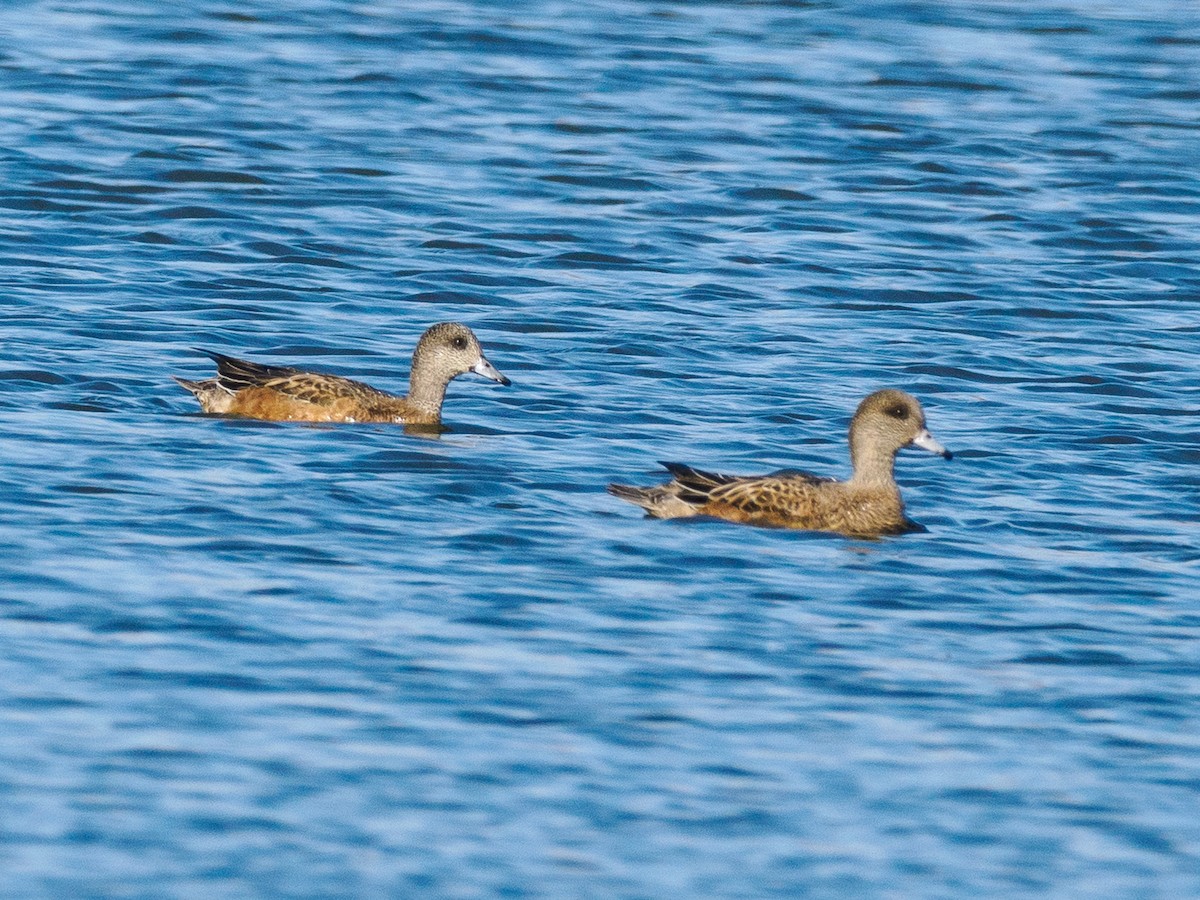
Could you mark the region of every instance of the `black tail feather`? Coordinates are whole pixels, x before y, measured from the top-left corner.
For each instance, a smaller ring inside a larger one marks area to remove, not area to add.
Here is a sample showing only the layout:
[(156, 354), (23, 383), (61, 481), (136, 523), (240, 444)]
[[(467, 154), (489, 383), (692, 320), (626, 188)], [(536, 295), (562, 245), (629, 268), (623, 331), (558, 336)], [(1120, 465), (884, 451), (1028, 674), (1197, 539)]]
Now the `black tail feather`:
[(691, 504), (702, 505), (709, 501), (712, 490), (737, 480), (737, 476), (725, 475), (697, 469), (687, 465), (660, 461), (661, 465), (669, 471), (678, 487), (676, 492), (679, 499)]
[(195, 348), (199, 352), (208, 356), (218, 364), (218, 379), (223, 388), (235, 391), (245, 388), (258, 386), (273, 379), (291, 377), (298, 370), (288, 367), (266, 365), (229, 356), (200, 348)]
[(660, 461), (661, 465), (670, 473), (677, 482), (689, 488), (705, 490), (738, 480), (738, 476), (720, 474), (698, 469), (684, 464)]

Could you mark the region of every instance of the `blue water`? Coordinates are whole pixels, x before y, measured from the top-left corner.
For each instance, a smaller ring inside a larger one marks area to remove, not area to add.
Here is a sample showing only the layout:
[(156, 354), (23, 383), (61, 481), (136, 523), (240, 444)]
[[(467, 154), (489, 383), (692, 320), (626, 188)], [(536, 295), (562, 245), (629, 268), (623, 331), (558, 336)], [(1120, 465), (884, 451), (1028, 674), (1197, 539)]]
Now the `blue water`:
[[(1200, 10), (1188, 0), (710, 2), (406, 3), (33, 0), (6, 6), (0, 28), (0, 312), (0, 894), (6, 897), (1200, 897), (1200, 268)], [(603, 492), (608, 480), (651, 484), (659, 458), (745, 474), (787, 467), (845, 475), (847, 418), (862, 395), (886, 385), (916, 393), (954, 462), (906, 452), (897, 463), (910, 514), (929, 531), (875, 543), (703, 522), (655, 522)], [(334, 371), (402, 392), (415, 337), (442, 319), (470, 323), (511, 388), (467, 376), (451, 385), (440, 441), (381, 426), (287, 426), (205, 417), (170, 378), (212, 372), (194, 347)]]

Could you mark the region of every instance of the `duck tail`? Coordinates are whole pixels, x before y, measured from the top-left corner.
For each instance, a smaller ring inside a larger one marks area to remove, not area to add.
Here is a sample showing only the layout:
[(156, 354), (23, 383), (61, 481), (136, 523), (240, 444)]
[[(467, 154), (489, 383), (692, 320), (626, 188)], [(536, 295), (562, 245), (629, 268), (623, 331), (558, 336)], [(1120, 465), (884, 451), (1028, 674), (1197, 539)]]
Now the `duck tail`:
[(193, 395), (200, 404), (202, 411), (208, 413), (223, 413), (228, 412), (233, 395), (221, 385), (217, 379), (211, 379), (200, 381), (195, 381), (174, 376), (174, 380)]
[(617, 484), (609, 484), (607, 489), (610, 494), (640, 507), (651, 517), (663, 519), (682, 518), (696, 515), (698, 511), (697, 506), (682, 499), (679, 494), (679, 485), (674, 482), (646, 487), (639, 487)]
[(656, 488), (642, 488), (634, 486), (611, 483), (606, 488), (607, 492), (621, 499), (635, 504), (647, 509), (653, 504), (652, 493)]
[(175, 381), (183, 388), (191, 393), (199, 399), (201, 395), (216, 386), (215, 381), (195, 381), (176, 376), (172, 376)]

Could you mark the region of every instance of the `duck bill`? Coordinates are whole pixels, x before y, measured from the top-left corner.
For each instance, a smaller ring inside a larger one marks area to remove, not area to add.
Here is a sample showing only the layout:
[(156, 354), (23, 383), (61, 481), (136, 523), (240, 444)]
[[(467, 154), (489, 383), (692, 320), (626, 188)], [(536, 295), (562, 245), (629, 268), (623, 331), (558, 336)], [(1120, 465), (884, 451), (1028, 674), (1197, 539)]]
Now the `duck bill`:
[(946, 459), (952, 459), (952, 453), (933, 437), (927, 429), (922, 429), (911, 441), (912, 445), (936, 454), (941, 456)]
[(475, 365), (471, 367), (471, 371), (477, 374), (506, 386), (511, 384), (510, 380), (499, 372), (485, 357), (481, 356)]

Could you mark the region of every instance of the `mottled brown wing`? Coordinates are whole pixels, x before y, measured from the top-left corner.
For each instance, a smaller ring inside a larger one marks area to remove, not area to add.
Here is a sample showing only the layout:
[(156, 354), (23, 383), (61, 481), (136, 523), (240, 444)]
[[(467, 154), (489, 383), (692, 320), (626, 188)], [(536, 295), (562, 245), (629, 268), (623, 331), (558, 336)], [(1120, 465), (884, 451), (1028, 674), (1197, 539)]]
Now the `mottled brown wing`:
[(299, 372), (285, 378), (272, 379), (261, 385), (297, 399), (318, 405), (328, 405), (340, 399), (352, 399), (367, 407), (377, 401), (391, 396), (366, 384), (341, 377), (307, 372)]
[(795, 516), (812, 504), (816, 493), (813, 489), (820, 484), (832, 480), (803, 473), (794, 473), (783, 476), (771, 475), (753, 478), (742, 478), (714, 488), (708, 494), (709, 502), (737, 509), (749, 516), (786, 519)]
[(803, 506), (816, 485), (833, 480), (792, 470), (756, 477), (735, 476), (709, 472), (674, 463), (661, 463), (672, 475), (678, 486), (678, 495), (681, 500), (699, 506), (711, 503), (738, 509), (749, 517), (788, 517), (794, 515), (798, 505)]
[(317, 405), (327, 405), (341, 399), (353, 399), (365, 405), (392, 396), (360, 382), (332, 375), (309, 372), (290, 367), (266, 365), (204, 351), (218, 363), (218, 382), (224, 387), (234, 392), (247, 388), (267, 388), (297, 399)]

